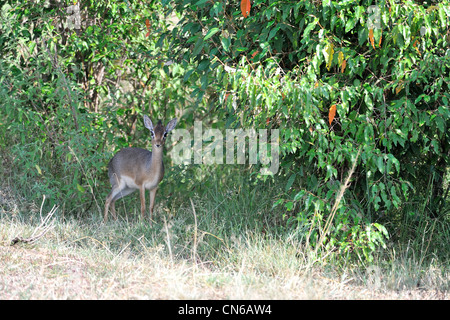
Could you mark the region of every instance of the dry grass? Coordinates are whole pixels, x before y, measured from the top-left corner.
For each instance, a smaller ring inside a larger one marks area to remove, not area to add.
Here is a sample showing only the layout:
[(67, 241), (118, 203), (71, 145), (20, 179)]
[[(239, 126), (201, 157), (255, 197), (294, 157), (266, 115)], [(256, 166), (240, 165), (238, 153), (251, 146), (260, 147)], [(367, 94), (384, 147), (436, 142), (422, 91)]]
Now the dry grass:
[[(220, 266), (177, 258), (172, 262), (164, 245), (153, 247), (142, 247), (139, 253), (133, 252), (126, 245), (114, 254), (106, 244), (92, 238), (77, 240), (62, 239), (61, 230), (52, 231), (42, 244), (9, 246), (11, 236), (6, 225), (2, 224), (0, 246), (0, 299), (449, 299), (448, 287), (444, 287), (449, 274), (442, 274), (442, 270), (432, 267), (412, 272), (413, 266), (398, 265), (392, 268), (390, 274), (375, 275), (376, 279), (369, 282), (367, 272), (343, 272), (337, 268), (321, 263), (310, 265), (308, 259), (302, 258), (296, 249), (274, 241), (252, 243), (250, 236), (245, 243), (237, 244), (226, 261), (220, 261)], [(414, 283), (417, 273), (422, 273), (422, 284)], [(85, 241), (82, 246), (76, 245), (80, 241)]]
[[(190, 226), (176, 231), (174, 225), (183, 224), (184, 220), (161, 223), (151, 228), (144, 223), (124, 221), (104, 224), (95, 218), (80, 220), (63, 220), (56, 214), (49, 222), (53, 225), (43, 237), (31, 244), (19, 242), (11, 246), (11, 240), (18, 236), (26, 238), (35, 232), (47, 215), (37, 212), (27, 217), (13, 210), (14, 206), (7, 203), (4, 192), (0, 209), (0, 299), (449, 299), (449, 268), (432, 259), (426, 265), (423, 259), (407, 252), (389, 251), (371, 265), (346, 263), (331, 254), (324, 258), (316, 259), (312, 251), (290, 237), (274, 239), (257, 232), (246, 232), (220, 241), (221, 247), (211, 247), (210, 241), (214, 238)], [(208, 250), (215, 250), (214, 259), (208, 258), (203, 253)]]

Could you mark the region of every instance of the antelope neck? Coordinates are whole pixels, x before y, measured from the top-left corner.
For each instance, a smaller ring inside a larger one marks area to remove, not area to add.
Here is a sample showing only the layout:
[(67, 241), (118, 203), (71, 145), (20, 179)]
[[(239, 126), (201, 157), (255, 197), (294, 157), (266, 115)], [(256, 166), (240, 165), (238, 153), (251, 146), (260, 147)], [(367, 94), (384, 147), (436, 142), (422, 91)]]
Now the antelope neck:
[(154, 144), (152, 150), (152, 155), (151, 159), (150, 168), (153, 172), (159, 172), (163, 162), (163, 146), (157, 147)]

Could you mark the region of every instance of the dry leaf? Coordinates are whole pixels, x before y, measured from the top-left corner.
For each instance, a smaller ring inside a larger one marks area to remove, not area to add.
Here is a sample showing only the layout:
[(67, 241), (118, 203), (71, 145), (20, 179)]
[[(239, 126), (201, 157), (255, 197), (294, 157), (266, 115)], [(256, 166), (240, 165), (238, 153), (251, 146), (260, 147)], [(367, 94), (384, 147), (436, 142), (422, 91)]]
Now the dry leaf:
[(400, 80), (399, 83), (400, 84), (396, 87), (395, 92), (397, 94), (403, 89), (404, 85), (404, 81), (402, 80)]
[(344, 73), (346, 66), (346, 60), (343, 60), (341, 67), (341, 73)]
[(147, 38), (150, 34), (150, 23), (149, 19), (146, 19), (145, 24), (146, 22), (146, 26), (148, 33), (147, 31), (146, 36)]
[(336, 105), (334, 104), (330, 107), (329, 112), (329, 122), (330, 126), (331, 124), (334, 119), (336, 112)]
[(342, 51), (341, 50), (338, 54), (338, 65), (341, 66), (344, 60), (344, 55)]
[(254, 58), (258, 53), (259, 55), (259, 51), (256, 51), (252, 54), (251, 59), (255, 59)]
[(413, 46), (417, 52), (420, 57), (421, 55), (420, 51), (417, 45), (418, 43), (418, 39), (416, 39), (413, 45)]
[(370, 30), (369, 28), (369, 39), (371, 44), (374, 49), (375, 49), (374, 42), (374, 35), (372, 27)]
[(332, 43), (328, 43), (323, 52), (325, 57), (326, 65), (326, 67), (328, 71), (330, 70), (333, 59), (334, 53), (334, 47)]
[(378, 46), (381, 47), (382, 39), (382, 31), (381, 29), (380, 37), (379, 41)]
[(249, 13), (250, 13), (251, 5), (250, 0), (241, 0), (241, 11), (244, 18), (248, 17)]

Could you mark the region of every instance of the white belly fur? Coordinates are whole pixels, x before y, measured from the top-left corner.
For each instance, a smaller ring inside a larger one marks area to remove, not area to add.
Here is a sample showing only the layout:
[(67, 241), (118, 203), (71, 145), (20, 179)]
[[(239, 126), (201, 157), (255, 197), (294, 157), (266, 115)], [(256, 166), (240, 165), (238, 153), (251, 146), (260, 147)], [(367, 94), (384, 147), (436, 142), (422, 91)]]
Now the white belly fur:
[[(135, 182), (133, 178), (128, 176), (122, 175), (121, 180), (121, 185), (122, 183), (124, 187), (132, 189), (139, 189), (140, 187)], [(149, 190), (153, 189), (157, 186), (159, 182), (156, 177), (153, 177), (151, 180), (147, 181), (145, 181), (144, 186), (145, 189)]]

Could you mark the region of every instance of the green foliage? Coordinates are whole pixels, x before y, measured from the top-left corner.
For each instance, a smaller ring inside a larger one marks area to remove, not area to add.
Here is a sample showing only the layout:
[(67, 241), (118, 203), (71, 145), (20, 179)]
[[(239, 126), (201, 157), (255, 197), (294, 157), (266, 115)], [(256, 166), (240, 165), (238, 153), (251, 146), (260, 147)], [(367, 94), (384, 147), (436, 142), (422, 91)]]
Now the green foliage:
[[(114, 151), (126, 146), (147, 146), (149, 136), (140, 123), (143, 112), (154, 118), (182, 117), (178, 127), (187, 129), (198, 117), (215, 128), (259, 128), (280, 129), (280, 172), (253, 190), (267, 197), (260, 201), (257, 194), (248, 190), (245, 206), (260, 205), (259, 209), (278, 217), (259, 217), (276, 225), (280, 217), (317, 251), (323, 245), (371, 259), (377, 248), (384, 245), (389, 231), (401, 228), (401, 221), (409, 220), (409, 206), (421, 207), (414, 219), (437, 219), (448, 224), (448, 184), (444, 179), (449, 160), (449, 92), (450, 44), (449, 27), (450, 5), (447, 0), (429, 5), (390, 1), (252, 1), (249, 15), (244, 18), (237, 2), (180, 0), (159, 2), (79, 1), (81, 9), (81, 29), (74, 29), (67, 25), (67, 8), (74, 1), (24, 2), (11, 1), (0, 8), (0, 144), (2, 151), (2, 173), (11, 177), (23, 195), (39, 203), (43, 193), (54, 203), (63, 204), (66, 212), (79, 214), (92, 208), (101, 211), (107, 190), (106, 165)], [(214, 196), (231, 187), (226, 179), (237, 174), (234, 167), (215, 168), (198, 166), (168, 167), (163, 193), (178, 193), (170, 205), (183, 206), (196, 189), (215, 190)], [(229, 221), (239, 224), (238, 209), (230, 205)], [(263, 193), (265, 186), (280, 187), (277, 197)], [(214, 180), (204, 178), (211, 173), (222, 177)], [(234, 199), (232, 195), (224, 194), (221, 202)], [(253, 171), (249, 182), (259, 176)], [(329, 111), (336, 106), (336, 114)]]
[[(37, 5), (31, 1), (7, 3), (1, 7), (0, 24), (0, 97), (2, 104), (0, 111), (0, 145), (3, 151), (3, 172), (12, 176), (22, 194), (31, 200), (39, 202), (44, 193), (52, 203), (63, 204), (66, 213), (81, 213), (92, 208), (101, 211), (103, 206), (103, 194), (107, 192), (106, 164), (115, 150), (134, 144), (146, 147), (149, 138), (144, 130), (135, 130), (136, 124), (140, 124), (141, 114), (146, 113), (155, 118), (168, 118), (174, 116), (175, 108), (187, 104), (180, 79), (171, 80), (183, 71), (175, 65), (170, 70), (162, 66), (161, 51), (164, 46), (158, 41), (160, 32), (167, 26), (159, 21), (158, 5), (104, 1), (81, 1), (82, 29), (73, 29), (67, 26), (67, 7), (74, 3), (70, 1)], [(152, 32), (147, 32), (147, 20)]]
[[(351, 184), (338, 204), (332, 236), (328, 240), (328, 245), (336, 245), (344, 250), (361, 250), (369, 259), (377, 244), (383, 245), (387, 230), (376, 222), (403, 208), (403, 202), (424, 200), (424, 179), (433, 174), (433, 195), (429, 210), (435, 216), (444, 215), (445, 196), (443, 190), (444, 175), (449, 161), (449, 79), (450, 58), (448, 29), (450, 9), (448, 1), (425, 7), (409, 1), (398, 3), (391, 1), (376, 3), (372, 1), (322, 2), (300, 1), (253, 1), (250, 15), (245, 19), (234, 3), (222, 1), (199, 1), (193, 4), (187, 1), (166, 2), (167, 11), (176, 10), (182, 18), (172, 33), (172, 48), (189, 71), (184, 78), (193, 78), (201, 84), (193, 91), (200, 99), (205, 95), (216, 102), (220, 113), (242, 127), (281, 128), (280, 141), (282, 174), (286, 175), (286, 191), (274, 205), (284, 205), (288, 219), (313, 231), (311, 240), (318, 241), (323, 222), (329, 215), (351, 166), (356, 161), (356, 169), (351, 178)], [(329, 124), (328, 111), (333, 104), (337, 106), (337, 114)], [(358, 159), (357, 155), (360, 145), (363, 149)]]

